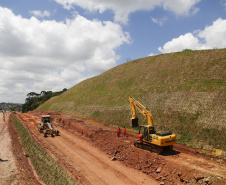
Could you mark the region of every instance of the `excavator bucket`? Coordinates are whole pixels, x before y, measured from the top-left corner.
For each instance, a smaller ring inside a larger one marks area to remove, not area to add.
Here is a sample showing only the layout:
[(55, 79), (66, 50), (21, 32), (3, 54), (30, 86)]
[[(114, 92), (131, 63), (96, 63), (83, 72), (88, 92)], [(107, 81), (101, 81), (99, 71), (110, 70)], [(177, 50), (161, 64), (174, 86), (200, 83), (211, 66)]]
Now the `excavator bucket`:
[(138, 119), (137, 118), (135, 119), (131, 119), (132, 124), (132, 128), (135, 128), (139, 126), (138, 123)]

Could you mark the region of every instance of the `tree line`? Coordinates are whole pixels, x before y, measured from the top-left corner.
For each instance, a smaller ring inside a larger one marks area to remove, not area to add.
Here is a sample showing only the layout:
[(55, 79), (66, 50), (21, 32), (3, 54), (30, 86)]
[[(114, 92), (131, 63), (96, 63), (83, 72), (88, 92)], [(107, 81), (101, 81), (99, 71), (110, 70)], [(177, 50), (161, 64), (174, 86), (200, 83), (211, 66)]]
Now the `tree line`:
[(1, 103), (0, 104), (0, 111), (4, 110), (17, 111), (21, 111), (22, 104), (18, 103), (9, 103), (3, 102)]
[(28, 93), (25, 102), (22, 106), (22, 111), (23, 113), (34, 110), (35, 109), (40, 105), (52, 97), (61, 95), (64, 92), (68, 90), (65, 87), (63, 90), (58, 92), (46, 91), (41, 91), (40, 93), (32, 92)]

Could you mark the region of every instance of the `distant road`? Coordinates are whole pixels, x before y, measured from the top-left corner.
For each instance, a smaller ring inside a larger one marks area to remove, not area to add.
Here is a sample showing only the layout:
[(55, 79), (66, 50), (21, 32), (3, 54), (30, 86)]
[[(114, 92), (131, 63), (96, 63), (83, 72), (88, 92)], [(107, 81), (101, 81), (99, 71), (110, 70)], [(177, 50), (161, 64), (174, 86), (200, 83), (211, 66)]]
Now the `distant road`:
[[(9, 111), (3, 114), (1, 111), (0, 116), (0, 184), (3, 185), (11, 185), (18, 184), (18, 178), (17, 174), (18, 174), (16, 166), (16, 161), (13, 155), (12, 148), (11, 140), (8, 129), (8, 123)], [(4, 116), (5, 115), (5, 118), (4, 120)]]

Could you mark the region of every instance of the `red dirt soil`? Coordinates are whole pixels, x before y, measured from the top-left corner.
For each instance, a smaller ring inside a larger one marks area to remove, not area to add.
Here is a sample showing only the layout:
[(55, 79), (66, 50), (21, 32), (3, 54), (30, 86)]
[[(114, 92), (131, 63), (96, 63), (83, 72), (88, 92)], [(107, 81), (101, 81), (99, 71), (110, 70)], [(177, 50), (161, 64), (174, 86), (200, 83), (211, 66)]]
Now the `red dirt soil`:
[[(9, 132), (11, 136), (12, 140), (12, 144), (14, 156), (16, 157), (17, 164), (17, 168), (19, 172), (19, 184), (30, 185), (40, 185), (45, 184), (39, 180), (31, 164), (30, 160), (26, 156), (22, 146), (18, 139), (18, 135), (14, 128), (12, 124), (9, 124)], [(10, 120), (9, 120), (10, 122), (12, 121)]]
[[(1, 170), (0, 177), (0, 184), (2, 185), (6, 185), (10, 184), (13, 185), (17, 184), (24, 185), (41, 185), (43, 184), (38, 178), (33, 168), (29, 159), (25, 155), (25, 153), (21, 144), (18, 138), (18, 135), (14, 128), (12, 124), (12, 120), (8, 118), (11, 113), (7, 111), (3, 114), (4, 113), (0, 113), (0, 133), (1, 131), (0, 138), (0, 172)], [(4, 114), (5, 119), (2, 119), (2, 118)]]
[[(205, 155), (197, 152), (193, 149), (183, 145), (176, 144), (172, 152), (159, 155), (140, 149), (134, 147), (133, 143), (137, 138), (129, 133), (125, 139), (121, 132), (121, 137), (117, 138), (116, 129), (97, 122), (93, 120), (89, 120), (73, 117), (56, 112), (48, 111), (33, 111), (17, 115), (22, 121), (34, 138), (65, 170), (69, 174), (76, 179), (79, 184), (158, 184), (208, 184), (226, 184), (226, 159), (217, 157)], [(40, 121), (42, 115), (51, 115), (53, 126), (60, 131), (60, 136), (43, 138), (43, 134), (38, 132), (37, 125)]]

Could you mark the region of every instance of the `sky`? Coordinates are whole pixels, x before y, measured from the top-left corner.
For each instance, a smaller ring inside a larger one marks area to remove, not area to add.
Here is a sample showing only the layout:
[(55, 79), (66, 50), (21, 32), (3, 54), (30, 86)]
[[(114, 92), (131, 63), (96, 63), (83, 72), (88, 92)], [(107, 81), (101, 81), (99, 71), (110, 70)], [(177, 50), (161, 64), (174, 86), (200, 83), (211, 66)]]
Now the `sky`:
[(96, 76), (114, 67), (129, 61), (149, 56), (167, 53), (182, 51), (185, 49), (200, 50), (207, 49), (226, 48), (226, 0), (0, 0), (0, 102), (24, 103), (28, 93), (33, 92), (39, 93), (42, 91), (60, 91), (65, 88), (69, 89), (83, 80)]

